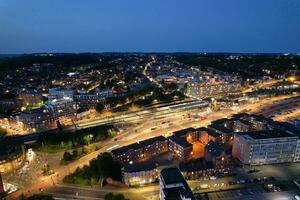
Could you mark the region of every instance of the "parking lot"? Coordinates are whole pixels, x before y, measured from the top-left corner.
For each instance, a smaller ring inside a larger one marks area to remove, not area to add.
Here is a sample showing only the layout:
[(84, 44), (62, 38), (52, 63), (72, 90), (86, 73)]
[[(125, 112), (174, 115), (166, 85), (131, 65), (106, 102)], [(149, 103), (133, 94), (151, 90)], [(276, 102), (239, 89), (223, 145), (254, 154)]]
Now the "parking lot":
[(258, 188), (253, 189), (249, 188), (248, 189), (243, 189), (228, 191), (224, 191), (209, 193), (205, 196), (204, 194), (200, 195), (202, 200), (253, 200), (293, 200), (295, 195), (297, 194), (297, 191), (291, 190), (293, 191), (273, 192), (267, 192), (261, 188), (262, 189)]

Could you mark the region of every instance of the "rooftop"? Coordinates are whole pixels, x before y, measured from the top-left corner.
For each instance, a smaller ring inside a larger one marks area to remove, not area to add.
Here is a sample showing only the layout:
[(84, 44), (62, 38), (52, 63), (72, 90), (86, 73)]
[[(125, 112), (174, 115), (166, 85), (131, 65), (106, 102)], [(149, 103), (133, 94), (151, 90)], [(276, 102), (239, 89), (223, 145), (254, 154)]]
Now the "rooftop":
[(215, 137), (219, 137), (221, 135), (215, 131), (215, 130), (207, 128), (206, 127), (204, 131), (207, 132), (208, 135)]
[(134, 172), (149, 171), (155, 169), (156, 167), (155, 163), (152, 161), (147, 161), (149, 162), (145, 162), (130, 164), (128, 164), (124, 166), (124, 172), (130, 172), (130, 173)]
[(252, 122), (246, 120), (240, 119), (239, 121), (244, 124), (250, 126), (254, 125), (253, 124)]
[(178, 168), (166, 168), (168, 169), (163, 169), (161, 172), (160, 177), (166, 185), (169, 185), (181, 183), (182, 185), (183, 186), (179, 186), (170, 188), (164, 188), (164, 192), (167, 200), (178, 200), (182, 199), (181, 196), (183, 196), (188, 199), (195, 200), (195, 198), (191, 190), (180, 171)]
[(178, 135), (174, 135), (167, 138), (171, 140), (180, 146), (184, 148), (192, 147), (192, 144), (187, 141), (186, 138), (177, 136)]
[(212, 124), (207, 127), (221, 132), (227, 134), (229, 134), (233, 132), (233, 130), (227, 128), (223, 125), (219, 124)]
[(135, 143), (125, 146), (121, 147), (117, 149), (112, 150), (111, 153), (113, 153), (115, 155), (119, 155), (123, 154), (127, 152), (131, 149), (134, 150), (142, 148), (148, 145), (150, 145), (157, 141), (164, 141), (168, 139), (163, 136), (157, 136), (159, 137), (155, 137), (145, 140), (141, 141), (137, 143)]
[(125, 146), (122, 147), (117, 149), (112, 150), (111, 153), (115, 155), (121, 155), (126, 153), (130, 150), (136, 150), (142, 148), (142, 147), (143, 146), (138, 143), (135, 143)]
[(139, 144), (141, 144), (143, 146), (147, 146), (152, 144), (156, 142), (157, 141), (165, 141), (168, 139), (163, 136), (158, 136), (156, 137), (155, 137), (145, 140), (139, 142)]
[(195, 129), (191, 127), (189, 128), (184, 129), (177, 131), (173, 132), (173, 135), (179, 136), (183, 136), (190, 132), (196, 131), (195, 130)]
[(256, 140), (264, 139), (277, 138), (294, 137), (298, 137), (294, 135), (293, 135), (281, 130), (263, 130), (259, 131), (245, 132), (241, 132), (235, 133), (242, 136), (248, 136), (253, 139)]
[(178, 183), (185, 182), (185, 180), (180, 171), (178, 168), (169, 168), (165, 169), (162, 169), (161, 172), (160, 176), (162, 177), (164, 182), (166, 185)]
[(205, 148), (206, 148), (206, 152), (207, 151), (212, 155), (216, 157), (220, 156), (224, 150), (221, 146), (216, 143), (212, 141), (211, 141), (209, 142), (208, 142)]

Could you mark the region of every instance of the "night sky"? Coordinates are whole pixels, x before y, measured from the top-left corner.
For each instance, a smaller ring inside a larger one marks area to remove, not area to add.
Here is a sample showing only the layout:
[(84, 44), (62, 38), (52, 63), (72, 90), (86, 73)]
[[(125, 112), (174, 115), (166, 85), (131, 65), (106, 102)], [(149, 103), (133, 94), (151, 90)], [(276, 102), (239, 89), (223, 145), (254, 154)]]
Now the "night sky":
[(300, 0), (0, 0), (0, 53), (63, 52), (153, 52), (300, 52)]

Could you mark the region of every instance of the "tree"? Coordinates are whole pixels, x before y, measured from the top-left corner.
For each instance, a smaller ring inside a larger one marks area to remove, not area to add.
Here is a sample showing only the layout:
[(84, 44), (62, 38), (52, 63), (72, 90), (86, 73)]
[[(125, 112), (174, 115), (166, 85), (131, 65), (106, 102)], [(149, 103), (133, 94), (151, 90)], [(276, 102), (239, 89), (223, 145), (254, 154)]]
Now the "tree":
[(116, 194), (116, 195), (112, 193), (109, 193), (105, 195), (104, 200), (129, 200), (127, 199), (126, 199), (124, 195), (119, 193), (120, 194)]
[(49, 164), (45, 164), (47, 165), (44, 165), (43, 170), (43, 174), (44, 176), (48, 176), (52, 174), (54, 174), (54, 172), (51, 168)]
[(67, 152), (64, 152), (63, 156), (63, 160), (67, 161), (71, 161), (72, 160), (72, 156), (70, 152), (66, 151)]
[(106, 109), (104, 104), (101, 102), (97, 104), (96, 109), (97, 112), (101, 113)]
[(0, 138), (2, 138), (6, 136), (7, 132), (5, 129), (0, 128)]
[(116, 136), (117, 132), (116, 131), (112, 129), (108, 129), (107, 132), (107, 133), (109, 137), (113, 137)]
[(85, 135), (83, 138), (84, 143), (86, 144), (90, 144), (90, 143), (93, 139), (93, 135), (91, 134), (87, 134), (89, 135)]
[(166, 86), (167, 90), (174, 91), (176, 91), (178, 89), (178, 85), (175, 83), (171, 83), (167, 85)]
[(75, 159), (78, 157), (78, 153), (77, 149), (74, 149), (72, 152), (72, 158)]

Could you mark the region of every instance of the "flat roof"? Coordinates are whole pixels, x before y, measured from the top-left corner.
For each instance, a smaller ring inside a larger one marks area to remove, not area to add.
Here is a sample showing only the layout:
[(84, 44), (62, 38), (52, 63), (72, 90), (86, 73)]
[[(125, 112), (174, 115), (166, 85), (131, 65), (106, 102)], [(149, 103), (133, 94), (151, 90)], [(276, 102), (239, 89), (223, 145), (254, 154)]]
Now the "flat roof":
[(136, 150), (142, 148), (142, 147), (143, 146), (138, 143), (135, 143), (125, 146), (122, 147), (117, 149), (112, 150), (111, 153), (113, 153), (115, 155), (119, 155), (127, 153), (129, 150)]
[(222, 135), (215, 131), (216, 130), (206, 128), (206, 130), (205, 130), (208, 134), (209, 135), (213, 136), (214, 137), (220, 137), (218, 136)]
[(212, 124), (207, 127), (213, 129), (214, 129), (221, 132), (229, 134), (233, 132), (233, 130), (229, 129), (224, 126), (220, 124)]
[(181, 196), (183, 196), (186, 198), (190, 198), (191, 200), (195, 200), (195, 198), (191, 190), (180, 171), (178, 168), (167, 168), (162, 170), (160, 176), (163, 181), (166, 185), (176, 184), (178, 183), (182, 183), (183, 186), (176, 187), (170, 188), (165, 188), (163, 189), (167, 200), (178, 200), (182, 199)]
[(240, 122), (246, 125), (251, 126), (253, 125), (253, 123), (249, 121), (243, 119), (239, 119)]
[(263, 139), (276, 138), (294, 137), (298, 137), (295, 135), (293, 135), (281, 130), (263, 130), (259, 131), (243, 132), (237, 132), (236, 134), (243, 136), (249, 135), (248, 136), (255, 140)]
[(157, 141), (165, 141), (168, 139), (166, 137), (162, 136), (159, 136), (155, 137), (145, 140), (139, 142), (139, 144), (143, 145), (144, 146), (150, 145), (156, 142)]
[(156, 137), (141, 141), (137, 143), (135, 143), (125, 146), (121, 147), (117, 149), (112, 150), (111, 153), (113, 153), (115, 155), (120, 155), (126, 153), (131, 149), (134, 150), (142, 148), (148, 145), (150, 145), (154, 143), (156, 141), (164, 141), (168, 139), (163, 136), (160, 136)]
[(131, 173), (135, 172), (148, 171), (155, 169), (156, 167), (155, 163), (153, 161), (150, 161), (146, 162), (142, 162), (138, 163), (128, 164), (124, 166), (124, 172), (128, 172)]
[(167, 169), (162, 169), (160, 175), (163, 179), (164, 183), (168, 185), (169, 184), (173, 184), (178, 183), (185, 182), (185, 180), (180, 171), (178, 168), (165, 168)]
[(184, 129), (177, 131), (173, 132), (173, 135), (182, 136), (190, 132), (196, 131), (195, 130), (195, 129), (191, 127), (189, 128)]
[(184, 148), (187, 148), (192, 146), (192, 144), (187, 141), (186, 138), (177, 136), (178, 135), (174, 135), (167, 138), (171, 140), (174, 142)]

